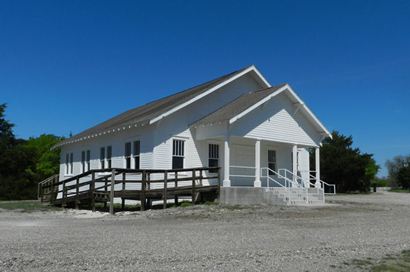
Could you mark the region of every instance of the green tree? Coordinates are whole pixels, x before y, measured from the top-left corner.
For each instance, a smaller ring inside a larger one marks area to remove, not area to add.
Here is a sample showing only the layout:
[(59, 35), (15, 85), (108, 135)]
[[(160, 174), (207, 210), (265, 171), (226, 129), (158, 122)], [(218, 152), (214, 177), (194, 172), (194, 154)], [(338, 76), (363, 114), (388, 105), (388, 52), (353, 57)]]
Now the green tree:
[(58, 137), (54, 135), (48, 134), (43, 134), (36, 138), (31, 138), (25, 143), (25, 147), (31, 150), (34, 154), (34, 159), (35, 163), (26, 171), (30, 171), (32, 175), (39, 179), (43, 179), (52, 175), (57, 174), (59, 170), (60, 150), (58, 149), (52, 149), (53, 146), (63, 139), (62, 137)]
[(405, 167), (410, 165), (410, 155), (408, 156), (396, 156), (392, 159), (386, 161), (386, 166), (388, 170), (389, 176), (388, 174), (389, 182), (391, 187), (397, 187), (402, 185), (400, 184), (399, 183), (399, 178), (398, 176), (401, 169)]
[(37, 185), (43, 179), (53, 174), (58, 173), (59, 161), (59, 149), (51, 150), (51, 147), (63, 138), (52, 135), (42, 135), (36, 138), (31, 138), (28, 140), (16, 139), (13, 133), (13, 124), (6, 120), (5, 116), (6, 104), (0, 104), (0, 199), (4, 200), (15, 199), (32, 199), (36, 197)]
[(9, 122), (9, 121), (5, 119), (5, 112), (7, 105), (5, 104), (0, 104), (0, 144), (5, 146), (7, 145), (8, 146), (14, 143), (15, 139), (12, 129), (15, 125)]
[(405, 189), (410, 189), (410, 166), (408, 165), (401, 167), (397, 174), (397, 181), (399, 185), (400, 186)]
[(353, 138), (350, 136), (345, 136), (336, 131), (332, 132), (332, 139), (328, 138), (324, 141), (321, 150), (320, 162), (321, 164), (321, 175), (323, 179), (330, 183), (336, 184), (337, 190), (339, 192), (345, 192), (360, 191), (364, 192), (369, 191), (371, 182), (375, 177), (379, 168), (374, 159), (372, 154), (363, 153), (357, 148), (353, 148)]

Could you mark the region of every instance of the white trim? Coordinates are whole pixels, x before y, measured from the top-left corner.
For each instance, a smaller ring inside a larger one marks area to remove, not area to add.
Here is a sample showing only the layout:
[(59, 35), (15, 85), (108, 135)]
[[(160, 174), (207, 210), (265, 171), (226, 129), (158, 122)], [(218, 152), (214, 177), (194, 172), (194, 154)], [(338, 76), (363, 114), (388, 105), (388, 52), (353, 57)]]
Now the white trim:
[(316, 124), (328, 137), (332, 137), (330, 133), (324, 126), (317, 118), (309, 109), (305, 104), (296, 94), (288, 84), (286, 84), (286, 85), (271, 94), (253, 105), (240, 113), (233, 117), (229, 120), (229, 124), (236, 122), (236, 121), (266, 102), (283, 92), (287, 91), (289, 92), (291, 96), (297, 100), (298, 107), (300, 107), (304, 109), (309, 117), (311, 117)]
[(260, 173), (261, 165), (261, 140), (259, 139), (257, 139), (255, 143), (255, 174), (254, 187), (261, 187), (261, 177)]
[(263, 83), (267, 85), (267, 87), (271, 87), (271, 86), (255, 67), (254, 64), (243, 71), (235, 75), (215, 86), (204, 92), (185, 102), (158, 116), (154, 118), (149, 121), (149, 124), (152, 124), (175, 112), (204, 97), (218, 89), (224, 86), (251, 71), (254, 71), (257, 76), (261, 79)]
[(233, 117), (229, 120), (229, 124), (231, 124), (233, 123), (244, 116), (258, 107), (268, 101), (275, 96), (286, 90), (288, 85), (285, 85), (285, 86), (276, 91), (271, 94), (253, 105), (240, 113)]
[(332, 138), (332, 135), (313, 113), (300, 98), (288, 84), (285, 86), (287, 86), (291, 94), (297, 99), (298, 103), (302, 104), (301, 106), (315, 122), (316, 122), (326, 135)]
[(265, 78), (254, 65), (251, 65), (251, 68), (252, 66), (254, 71), (257, 75), (263, 82), (266, 86), (268, 88), (273, 87), (270, 84)]
[(316, 148), (315, 149), (315, 176), (316, 180), (315, 185), (316, 188), (320, 188), (321, 185), (320, 184), (321, 179), (320, 178), (320, 148), (318, 147)]
[(231, 186), (230, 175), (230, 139), (228, 133), (225, 137), (224, 142), (224, 174), (223, 187), (229, 187)]
[[(187, 140), (182, 138), (178, 138), (178, 136), (175, 136), (171, 138), (170, 144), (170, 148), (171, 164), (170, 169), (174, 168), (173, 167), (173, 159), (174, 157), (178, 157), (183, 159), (183, 168), (187, 167), (186, 166), (186, 148)], [(181, 141), (183, 142), (183, 146), (182, 150), (183, 154), (182, 156), (178, 155), (174, 155), (174, 141)]]

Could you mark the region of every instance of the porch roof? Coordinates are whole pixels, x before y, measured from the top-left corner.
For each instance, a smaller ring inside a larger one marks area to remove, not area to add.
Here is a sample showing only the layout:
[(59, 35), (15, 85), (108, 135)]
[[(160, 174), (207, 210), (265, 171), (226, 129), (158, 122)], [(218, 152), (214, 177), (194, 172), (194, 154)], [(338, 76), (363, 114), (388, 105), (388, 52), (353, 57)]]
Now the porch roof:
[(286, 83), (279, 85), (245, 94), (239, 97), (235, 100), (229, 103), (207, 116), (197, 121), (190, 126), (194, 126), (192, 127), (204, 126), (217, 123), (226, 122), (232, 118), (243, 112), (271, 94), (287, 85)]

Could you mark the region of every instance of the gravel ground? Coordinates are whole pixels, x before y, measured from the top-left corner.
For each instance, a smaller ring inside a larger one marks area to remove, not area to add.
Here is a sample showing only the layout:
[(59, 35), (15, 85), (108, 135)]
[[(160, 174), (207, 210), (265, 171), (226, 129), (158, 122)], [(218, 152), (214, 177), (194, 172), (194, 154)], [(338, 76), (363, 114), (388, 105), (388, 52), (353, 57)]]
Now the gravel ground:
[(398, 193), (376, 193), (368, 195), (339, 195), (326, 198), (330, 204), (323, 207), (246, 207), (197, 206), (190, 208), (178, 208), (140, 212), (124, 212), (111, 216), (104, 213), (81, 211), (36, 212), (30, 213), (0, 211), (0, 271), (184, 271), (359, 271), (364, 268), (354, 264), (356, 259), (378, 260), (387, 254), (397, 254), (406, 249), (410, 249), (410, 194)]

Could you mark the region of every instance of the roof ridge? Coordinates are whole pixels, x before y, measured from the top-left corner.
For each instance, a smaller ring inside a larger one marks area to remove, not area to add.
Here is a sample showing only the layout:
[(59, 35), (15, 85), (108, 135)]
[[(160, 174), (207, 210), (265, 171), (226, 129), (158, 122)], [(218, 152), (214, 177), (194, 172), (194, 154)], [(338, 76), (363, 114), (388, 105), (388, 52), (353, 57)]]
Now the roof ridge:
[(265, 91), (272, 89), (275, 89), (276, 90), (285, 86), (289, 84), (287, 83), (283, 83), (273, 86), (261, 89), (259, 89), (253, 92), (255, 93)]
[(92, 126), (57, 144), (56, 147), (67, 143), (71, 143), (84, 138), (103, 133), (119, 128), (122, 126), (128, 126), (140, 124), (143, 125), (148, 121), (154, 117), (156, 112), (165, 111), (172, 107), (184, 102), (184, 100), (188, 100), (206, 91), (219, 84), (224, 82), (237, 75), (255, 66), (251, 65), (226, 74), (189, 88), (149, 102), (122, 112), (104, 121), (98, 123)]
[(229, 73), (218, 77), (208, 81), (201, 83), (180, 91), (175, 92), (177, 93), (172, 93), (166, 96), (153, 100), (142, 105), (137, 107), (142, 107), (161, 100), (166, 99), (173, 96), (178, 95), (182, 93), (190, 91), (190, 90), (211, 84), (216, 81), (223, 79), (221, 78), (229, 77), (237, 73), (239, 73), (255, 65), (250, 65), (245, 67)]
[[(219, 111), (221, 115), (226, 115), (237, 114), (237, 112), (242, 112), (246, 110), (252, 106), (252, 104), (247, 105), (253, 98), (257, 100), (252, 102), (258, 102), (276, 91), (285, 86), (289, 84), (284, 83), (278, 85), (249, 92), (243, 94), (239, 96), (233, 100), (223, 105), (219, 108), (206, 116), (201, 118), (194, 122), (189, 125), (192, 126), (199, 125), (203, 124), (212, 123), (212, 115), (216, 115)], [(226, 111), (231, 107), (233, 108), (228, 112), (223, 113), (224, 109)], [(228, 116), (223, 116), (225, 117), (219, 118), (221, 120)], [(207, 119), (211, 119), (211, 121), (203, 121)]]

